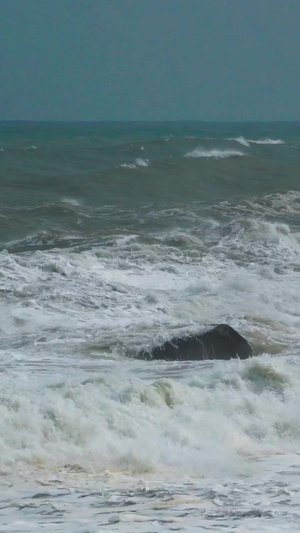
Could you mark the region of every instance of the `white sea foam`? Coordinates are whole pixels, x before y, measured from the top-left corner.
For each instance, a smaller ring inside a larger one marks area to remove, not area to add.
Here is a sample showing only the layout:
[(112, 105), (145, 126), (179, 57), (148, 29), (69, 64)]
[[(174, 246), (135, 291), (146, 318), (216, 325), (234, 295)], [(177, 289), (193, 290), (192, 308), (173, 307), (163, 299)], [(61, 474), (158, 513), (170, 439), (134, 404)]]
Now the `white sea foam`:
[(250, 141), (246, 139), (242, 136), (241, 136), (237, 138), (230, 138), (227, 140), (232, 140), (237, 142), (246, 147), (249, 147), (250, 145), (249, 143)]
[(185, 157), (198, 158), (207, 158), (222, 159), (226, 158), (243, 156), (246, 155), (242, 152), (235, 150), (228, 150), (214, 149), (206, 150), (201, 148), (197, 148), (192, 151), (185, 154)]
[(135, 164), (138, 166), (142, 166), (145, 167), (149, 166), (149, 160), (147, 159), (138, 158), (135, 160)]
[(266, 139), (250, 140), (249, 141), (249, 142), (254, 144), (269, 145), (281, 145), (285, 142), (280, 139), (274, 139), (264, 138)]
[(250, 144), (272, 145), (278, 145), (285, 144), (283, 143), (285, 142), (280, 139), (270, 139), (268, 138), (255, 140), (249, 139), (244, 138), (246, 137), (241, 136), (240, 137), (234, 138), (230, 138), (227, 140), (235, 141), (242, 145), (249, 148)]
[(258, 361), (219, 363), (210, 369), (204, 367), (182, 368), (180, 379), (155, 377), (155, 371), (149, 381), (136, 377), (126, 365), (104, 372), (99, 367), (98, 374), (79, 381), (73, 377), (59, 381), (52, 378), (47, 380), (3, 380), (1, 393), (0, 442), (0, 467), (10, 469), (17, 463), (19, 468), (38, 465), (50, 469), (74, 464), (95, 472), (108, 469), (134, 473), (158, 472), (162, 475), (205, 475), (220, 477), (226, 473), (234, 475), (254, 469), (247, 457), (294, 451), (299, 446), (300, 412), (294, 401), (300, 390), (300, 373), (281, 361), (264, 358)]
[[(237, 204), (233, 215), (221, 222), (191, 209), (178, 207), (154, 214), (168, 220), (190, 215), (194, 227), (166, 229), (143, 236), (138, 232), (112, 235), (109, 246), (99, 246), (80, 252), (63, 248), (22, 254), (2, 252), (0, 256), (0, 290), (5, 296), (1, 304), (1, 334), (0, 349), (2, 362), (0, 401), (0, 469), (7, 484), (3, 498), (26, 502), (27, 508), (9, 506), (6, 511), (12, 531), (17, 531), (16, 518), (32, 516), (32, 524), (40, 524), (41, 512), (49, 512), (46, 520), (53, 520), (54, 531), (67, 531), (66, 522), (85, 516), (88, 524), (116, 523), (122, 532), (137, 530), (144, 523), (147, 532), (151, 521), (166, 524), (178, 518), (182, 527), (198, 529), (202, 519), (218, 530), (244, 520), (258, 533), (273, 515), (278, 526), (279, 509), (286, 522), (294, 512), (293, 500), (299, 497), (298, 485), (300, 432), (300, 413), (297, 402), (300, 391), (300, 369), (298, 358), (300, 332), (300, 235), (293, 226), (273, 218), (276, 213), (290, 214), (286, 207), (299, 208), (299, 192), (264, 197), (259, 207), (259, 218), (240, 211)], [(176, 335), (196, 332), (205, 324), (227, 321), (251, 341), (260, 355), (249, 361), (209, 362), (145, 362), (128, 358), (139, 349), (152, 347)], [(18, 489), (17, 474), (27, 482)], [(256, 199), (245, 206), (257, 211)], [(23, 523), (20, 531), (34, 529)], [(59, 510), (63, 509), (62, 519), (56, 520)], [(129, 514), (130, 504), (138, 512)]]
[(60, 200), (60, 202), (64, 204), (68, 204), (72, 206), (77, 207), (82, 206), (82, 201), (74, 198), (66, 197), (62, 197)]
[(146, 167), (149, 166), (150, 162), (148, 159), (137, 158), (134, 163), (127, 164), (125, 163), (120, 165), (120, 167), (126, 168), (135, 169), (140, 166), (142, 167)]
[(132, 163), (133, 164), (128, 164), (124, 163), (119, 166), (122, 168), (126, 168), (135, 169), (136, 167), (136, 165)]
[[(41, 372), (38, 378), (12, 380), (3, 375), (0, 399), (0, 467), (3, 480), (0, 496), (5, 508), (5, 531), (16, 532), (39, 530), (46, 520), (52, 531), (58, 532), (95, 530), (95, 525), (110, 532), (112, 526), (120, 532), (132, 531), (147, 532), (151, 523), (158, 532), (177, 527), (190, 531), (209, 525), (217, 532), (244, 522), (250, 531), (282, 531), (281, 523), (292, 526), (295, 522), (295, 507), (299, 499), (299, 409), (296, 402), (300, 389), (299, 368), (277, 358), (263, 356), (259, 360), (222, 362), (208, 366), (202, 363), (190, 365), (158, 363), (145, 371), (145, 363), (124, 365), (102, 371), (99, 365), (85, 378), (73, 375), (71, 366), (48, 378)], [(271, 520), (272, 529), (265, 529)]]
[[(177, 517), (185, 527), (193, 523), (197, 529), (203, 517), (219, 531), (221, 508), (223, 524), (227, 527), (243, 513), (257, 512), (257, 500), (261, 502), (253, 531), (260, 532), (271, 512), (277, 513), (283, 481), (288, 483), (290, 492), (298, 495), (296, 469), (300, 439), (300, 412), (295, 400), (300, 394), (300, 371), (295, 346), (299, 341), (299, 236), (291, 231), (288, 225), (241, 217), (228, 227), (212, 251), (194, 261), (185, 261), (181, 246), (202, 247), (205, 235), (197, 239), (180, 229), (157, 235), (157, 246), (140, 243), (138, 234), (115, 237), (115, 247), (75, 253), (67, 250), (39, 251), (33, 254), (0, 254), (0, 289), (7, 295), (1, 309), (1, 358), (4, 363), (1, 375), (0, 411), (0, 470), (9, 486), (14, 484), (14, 494), (4, 496), (14, 502), (17, 488), (16, 471), (27, 483), (18, 493), (29, 506), (33, 524), (40, 524), (40, 511), (58, 512), (57, 492), (64, 512), (59, 532), (66, 531), (66, 521), (84, 516), (92, 523), (106, 524), (107, 517), (118, 524), (120, 531), (127, 531), (156, 520), (160, 508), (160, 524)], [(247, 336), (261, 352), (285, 352), (285, 356), (263, 355), (249, 361), (170, 363), (137, 361), (124, 357), (134, 349), (152, 346), (180, 333), (195, 332), (205, 323), (223, 322), (228, 315), (230, 323)], [(134, 505), (142, 518), (124, 513), (125, 502), (133, 499), (140, 482), (143, 491)], [(7, 513), (16, 531), (15, 518), (25, 517), (25, 511), (9, 506)], [(273, 505), (262, 503), (270, 500), (270, 494), (276, 495)], [(287, 502), (283, 511), (286, 520), (290, 507)], [(183, 518), (192, 502), (194, 511)], [(19, 531), (33, 528), (23, 523)], [(109, 493), (105, 505), (99, 501)], [(165, 490), (169, 504), (162, 499)]]
[[(300, 262), (299, 258), (300, 236), (291, 232), (288, 224), (279, 224), (242, 217), (228, 227), (213, 251), (202, 258), (196, 254), (206, 245), (199, 239), (184, 239), (181, 230), (177, 238), (173, 230), (170, 236), (164, 235), (165, 242), (162, 246), (162, 236), (157, 236), (157, 245), (148, 246), (140, 243), (138, 234), (115, 238), (115, 247), (77, 253), (62, 250), (39, 252), (29, 255), (0, 254), (0, 290), (6, 293), (7, 308), (4, 314), (9, 326), (3, 326), (3, 332), (15, 329), (11, 343), (19, 343), (22, 336), (28, 336), (35, 357), (40, 358), (39, 350), (35, 351), (34, 346), (43, 337), (43, 350), (58, 353), (51, 356), (53, 361), (60, 357), (61, 350), (76, 350), (90, 339), (99, 357), (118, 359), (126, 350), (130, 352), (138, 347), (148, 348), (171, 337), (174, 331), (195, 331), (205, 324), (224, 321), (230, 312), (232, 325), (240, 329), (244, 316), (252, 317), (247, 326), (255, 337), (257, 328), (264, 335), (265, 326), (261, 324), (260, 317), (266, 317), (275, 324), (272, 333), (266, 327), (266, 335), (277, 339), (284, 345), (297, 338), (300, 321), (299, 315), (300, 299), (298, 292)], [(195, 261), (182, 261), (184, 246), (191, 247)], [(170, 239), (171, 247), (166, 244)]]

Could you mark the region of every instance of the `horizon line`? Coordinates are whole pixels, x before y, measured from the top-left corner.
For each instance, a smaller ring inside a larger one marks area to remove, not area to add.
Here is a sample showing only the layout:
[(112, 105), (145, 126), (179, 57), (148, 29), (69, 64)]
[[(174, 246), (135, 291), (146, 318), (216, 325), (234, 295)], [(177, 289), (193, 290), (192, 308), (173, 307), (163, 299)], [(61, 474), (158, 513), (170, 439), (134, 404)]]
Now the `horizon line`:
[(153, 123), (151, 124), (160, 123), (213, 123), (224, 124), (233, 123), (237, 124), (242, 123), (267, 123), (296, 123), (300, 122), (300, 119), (283, 119), (261, 120), (214, 120), (192, 119), (158, 119), (160, 120), (147, 119), (143, 120), (143, 119), (136, 120), (132, 119), (118, 119), (88, 120), (78, 119), (80, 120), (72, 119), (65, 120), (61, 119), (0, 119), (0, 123), (6, 123), (10, 122), (25, 123), (128, 123), (135, 123), (139, 124), (146, 123)]

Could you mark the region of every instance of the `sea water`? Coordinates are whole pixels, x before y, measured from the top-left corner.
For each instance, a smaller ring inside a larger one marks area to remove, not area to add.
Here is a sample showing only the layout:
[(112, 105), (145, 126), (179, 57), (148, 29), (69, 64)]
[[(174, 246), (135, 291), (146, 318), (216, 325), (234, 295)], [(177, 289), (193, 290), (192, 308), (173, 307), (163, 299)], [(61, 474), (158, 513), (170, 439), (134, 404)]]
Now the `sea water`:
[[(0, 123), (0, 129), (0, 513), (0, 530), (7, 533), (41, 531), (80, 533), (113, 532), (217, 531), (258, 532), (300, 531), (300, 199), (300, 123), (241, 124), (177, 123)], [(251, 342), (257, 356), (247, 360), (183, 362), (140, 361), (135, 354), (177, 336), (195, 333), (208, 324), (229, 323)]]

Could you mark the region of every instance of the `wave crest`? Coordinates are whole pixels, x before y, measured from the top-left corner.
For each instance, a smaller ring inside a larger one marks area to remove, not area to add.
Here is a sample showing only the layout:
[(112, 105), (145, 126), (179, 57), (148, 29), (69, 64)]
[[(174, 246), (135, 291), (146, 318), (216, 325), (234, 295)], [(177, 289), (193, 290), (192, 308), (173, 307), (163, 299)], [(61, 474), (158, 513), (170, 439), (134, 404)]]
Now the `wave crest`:
[(251, 140), (249, 142), (254, 144), (269, 145), (278, 145), (285, 144), (283, 143), (285, 142), (280, 139), (271, 139), (265, 138), (267, 139)]
[(235, 141), (242, 145), (246, 147), (250, 147), (250, 144), (267, 145), (280, 145), (285, 144), (283, 140), (279, 139), (272, 139), (268, 138), (260, 139), (254, 140), (256, 139), (246, 139), (245, 137), (241, 136), (240, 137), (234, 138), (230, 138), (227, 140), (234, 141)]
[(208, 158), (221, 159), (233, 157), (239, 157), (247, 155), (242, 152), (235, 150), (224, 150), (216, 149), (206, 150), (201, 148), (197, 148), (190, 152), (187, 152), (184, 157), (199, 158)]
[(125, 163), (120, 165), (120, 167), (125, 168), (135, 169), (139, 166), (144, 167), (148, 167), (150, 163), (149, 159), (146, 159), (138, 158), (136, 159), (135, 159), (134, 163), (127, 164)]

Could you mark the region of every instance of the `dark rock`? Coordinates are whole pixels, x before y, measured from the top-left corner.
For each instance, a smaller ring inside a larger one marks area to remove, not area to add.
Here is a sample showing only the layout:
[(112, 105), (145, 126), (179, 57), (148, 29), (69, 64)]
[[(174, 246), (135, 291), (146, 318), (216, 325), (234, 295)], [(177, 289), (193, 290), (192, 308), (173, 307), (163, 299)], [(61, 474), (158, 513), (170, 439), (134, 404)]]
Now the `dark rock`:
[(218, 359), (228, 360), (234, 358), (246, 359), (253, 355), (253, 351), (247, 340), (231, 327), (225, 324), (221, 324), (215, 326), (201, 334), (189, 336), (181, 338), (175, 338), (170, 341), (165, 342), (163, 345), (155, 347), (151, 352), (140, 352), (139, 357), (144, 359), (163, 360), (195, 360)]

